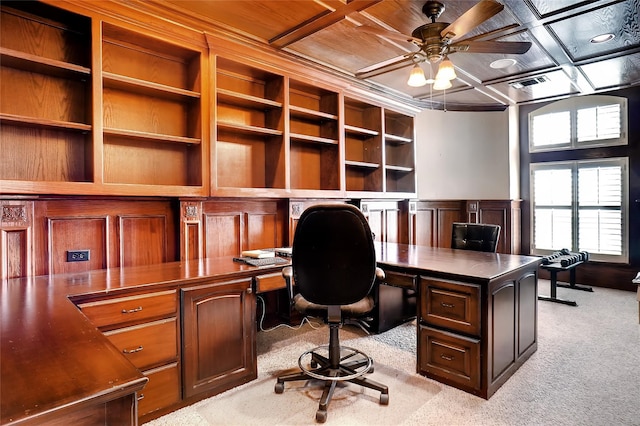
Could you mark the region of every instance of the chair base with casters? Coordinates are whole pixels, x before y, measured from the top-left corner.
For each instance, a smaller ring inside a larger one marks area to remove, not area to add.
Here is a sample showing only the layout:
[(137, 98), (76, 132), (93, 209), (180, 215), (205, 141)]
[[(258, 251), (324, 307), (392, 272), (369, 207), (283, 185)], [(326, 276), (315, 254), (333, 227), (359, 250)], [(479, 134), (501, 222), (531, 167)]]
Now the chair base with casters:
[[(319, 346), (302, 354), (299, 358), (298, 362), (301, 372), (279, 376), (275, 385), (275, 392), (279, 394), (284, 392), (284, 383), (289, 381), (310, 380), (319, 380), (324, 382), (324, 388), (316, 414), (316, 421), (322, 423), (326, 421), (328, 407), (338, 382), (348, 382), (363, 386), (380, 392), (380, 404), (388, 405), (389, 401), (388, 386), (362, 376), (368, 373), (372, 373), (374, 369), (372, 359), (362, 352), (356, 349), (339, 345), (339, 334), (340, 322), (329, 322), (330, 337), (328, 345)], [(309, 367), (306, 366), (305, 360), (309, 361)], [(327, 357), (320, 352), (326, 353)]]

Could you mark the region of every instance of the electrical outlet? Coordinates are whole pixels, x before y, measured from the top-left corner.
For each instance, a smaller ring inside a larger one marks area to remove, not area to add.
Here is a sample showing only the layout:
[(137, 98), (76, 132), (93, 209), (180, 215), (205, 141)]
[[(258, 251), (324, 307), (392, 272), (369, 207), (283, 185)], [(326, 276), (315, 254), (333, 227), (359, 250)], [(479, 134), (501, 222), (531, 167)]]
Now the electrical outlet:
[(67, 262), (76, 262), (89, 261), (90, 257), (90, 250), (70, 250), (66, 252), (67, 254)]

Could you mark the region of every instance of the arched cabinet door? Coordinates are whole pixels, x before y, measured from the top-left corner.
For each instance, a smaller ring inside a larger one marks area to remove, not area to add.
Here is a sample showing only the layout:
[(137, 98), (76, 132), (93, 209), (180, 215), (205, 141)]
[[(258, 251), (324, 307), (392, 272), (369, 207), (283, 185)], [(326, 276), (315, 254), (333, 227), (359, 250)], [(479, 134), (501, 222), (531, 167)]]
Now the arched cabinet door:
[(204, 393), (215, 394), (257, 378), (257, 367), (255, 341), (255, 298), (252, 288), (252, 279), (248, 277), (236, 280), (210, 283), (181, 289), (182, 322), (183, 342), (182, 352), (183, 358), (183, 393), (185, 398)]

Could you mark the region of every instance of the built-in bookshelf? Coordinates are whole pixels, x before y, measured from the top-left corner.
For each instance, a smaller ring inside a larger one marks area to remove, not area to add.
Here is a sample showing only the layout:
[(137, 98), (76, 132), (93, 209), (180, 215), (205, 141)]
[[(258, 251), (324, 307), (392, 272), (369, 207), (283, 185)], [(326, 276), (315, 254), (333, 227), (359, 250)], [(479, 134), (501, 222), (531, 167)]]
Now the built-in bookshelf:
[(215, 149), (212, 156), (215, 166), (214, 190), (229, 188), (285, 188), (286, 167), (285, 162), (284, 125), (284, 77), (264, 70), (220, 57), (216, 58), (216, 102), (215, 112), (216, 134)]
[(345, 120), (345, 153), (346, 191), (353, 191), (383, 192), (383, 185), (382, 114), (383, 108), (354, 99), (345, 98), (344, 108)]
[(201, 86), (201, 55), (199, 51), (194, 51), (103, 22), (102, 31), (103, 131), (104, 183), (179, 186), (202, 186), (202, 159)]
[(369, 99), (362, 91), (352, 92), (342, 81), (296, 66), (275, 54), (250, 55), (238, 52), (246, 47), (216, 36), (167, 25), (161, 31), (153, 25), (140, 25), (66, 2), (53, 5), (41, 2), (3, 1), (0, 46), (0, 149), (0, 181), (3, 193), (148, 196), (310, 197), (319, 199), (351, 197), (415, 197), (415, 172), (413, 116), (389, 109), (381, 98)]
[(339, 96), (336, 92), (296, 81), (289, 80), (289, 121), (291, 189), (332, 190), (340, 190), (339, 121)]
[(385, 191), (388, 193), (413, 193), (416, 191), (415, 184), (416, 179), (415, 170), (415, 157), (413, 117), (409, 116), (385, 109), (384, 117), (385, 121), (384, 141), (385, 153)]
[(3, 1), (1, 6), (0, 45), (0, 121), (2, 128), (0, 135), (2, 150), (0, 157), (0, 180), (7, 181), (3, 186), (8, 185), (13, 181), (36, 182), (38, 186), (45, 182), (91, 182), (93, 177), (91, 94), (91, 19), (39, 3)]

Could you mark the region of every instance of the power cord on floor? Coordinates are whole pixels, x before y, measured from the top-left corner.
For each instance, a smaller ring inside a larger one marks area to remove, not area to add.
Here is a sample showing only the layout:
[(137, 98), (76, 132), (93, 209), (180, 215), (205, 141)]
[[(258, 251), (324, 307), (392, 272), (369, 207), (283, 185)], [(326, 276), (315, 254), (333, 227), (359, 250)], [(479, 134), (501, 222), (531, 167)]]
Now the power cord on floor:
[(316, 329), (320, 328), (324, 326), (324, 324), (315, 324), (310, 320), (308, 316), (303, 317), (300, 323), (296, 326), (292, 326), (288, 324), (282, 323), (270, 328), (265, 329), (263, 326), (263, 322), (266, 314), (266, 304), (262, 296), (258, 295), (257, 299), (260, 303), (262, 307), (262, 311), (258, 325), (259, 331), (268, 332), (273, 331), (279, 328), (284, 327), (295, 330), (302, 328), (305, 323), (308, 323), (311, 328)]

